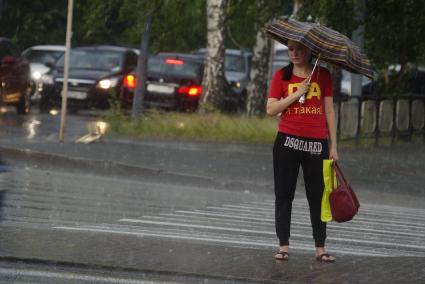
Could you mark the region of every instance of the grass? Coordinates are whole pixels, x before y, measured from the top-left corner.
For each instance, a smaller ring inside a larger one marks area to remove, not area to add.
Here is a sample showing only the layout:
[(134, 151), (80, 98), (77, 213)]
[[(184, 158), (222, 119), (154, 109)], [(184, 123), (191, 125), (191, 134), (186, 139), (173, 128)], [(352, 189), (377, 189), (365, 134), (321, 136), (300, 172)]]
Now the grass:
[[(133, 121), (121, 111), (114, 112), (103, 119), (110, 124), (111, 135), (116, 136), (122, 136), (134, 138), (157, 138), (202, 141), (236, 142), (249, 143), (261, 143), (272, 144), (276, 136), (278, 122), (280, 117), (273, 118), (265, 117), (263, 118), (244, 115), (232, 115), (217, 113), (202, 114), (194, 113), (163, 112), (155, 110), (151, 110), (144, 113), (141, 119)], [(338, 142), (338, 149), (373, 149), (374, 147), (385, 146), (409, 142), (412, 143), (423, 143), (425, 140), (425, 136), (422, 134), (416, 135), (407, 140), (399, 138), (392, 141), (391, 137), (381, 137), (377, 142), (374, 138), (370, 138), (363, 137), (359, 139), (343, 139)]]
[(122, 114), (113, 114), (104, 119), (109, 123), (113, 134), (118, 135), (131, 137), (168, 138), (188, 140), (209, 141), (237, 142), (260, 143), (273, 143), (277, 130), (278, 119), (265, 117), (266, 118), (253, 117), (242, 115), (229, 115), (217, 113), (202, 114), (151, 111), (145, 113), (141, 119), (132, 122), (129, 117)]

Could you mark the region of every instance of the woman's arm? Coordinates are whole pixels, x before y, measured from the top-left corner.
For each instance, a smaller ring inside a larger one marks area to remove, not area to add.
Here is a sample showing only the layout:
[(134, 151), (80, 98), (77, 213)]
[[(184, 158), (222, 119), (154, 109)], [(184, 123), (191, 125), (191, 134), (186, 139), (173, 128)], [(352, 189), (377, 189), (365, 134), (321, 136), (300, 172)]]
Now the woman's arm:
[(333, 103), (333, 97), (331, 96), (327, 96), (329, 97), (325, 97), (325, 109), (326, 117), (329, 133), (330, 142), (329, 149), (329, 159), (336, 161), (338, 160), (337, 146), (336, 133), (336, 126), (335, 113)]
[(274, 116), (284, 111), (285, 110), (292, 104), (296, 101), (304, 94), (308, 91), (310, 85), (306, 80), (302, 82), (302, 83), (298, 88), (296, 92), (293, 93), (293, 94), (279, 100), (279, 99), (274, 98), (270, 98), (267, 100), (267, 104), (266, 111), (269, 116)]

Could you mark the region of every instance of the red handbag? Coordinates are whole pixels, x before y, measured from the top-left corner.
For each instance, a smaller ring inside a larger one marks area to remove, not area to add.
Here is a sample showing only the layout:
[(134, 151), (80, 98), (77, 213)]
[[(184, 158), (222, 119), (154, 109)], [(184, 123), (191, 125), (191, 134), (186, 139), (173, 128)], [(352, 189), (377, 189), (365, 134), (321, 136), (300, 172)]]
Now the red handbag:
[[(333, 220), (337, 222), (345, 222), (351, 220), (357, 213), (360, 206), (359, 202), (352, 188), (348, 183), (344, 177), (341, 170), (335, 161), (332, 166), (334, 171), (336, 171), (337, 183), (337, 188), (332, 190), (329, 197), (330, 206)], [(334, 188), (334, 176), (332, 173), (332, 188)]]

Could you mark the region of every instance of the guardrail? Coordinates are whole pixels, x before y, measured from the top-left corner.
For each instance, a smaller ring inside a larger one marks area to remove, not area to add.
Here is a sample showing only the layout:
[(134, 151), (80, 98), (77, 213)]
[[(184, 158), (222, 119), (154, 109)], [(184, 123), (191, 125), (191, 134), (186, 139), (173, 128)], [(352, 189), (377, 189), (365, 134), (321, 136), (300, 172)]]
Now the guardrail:
[(337, 127), (337, 136), (338, 140), (359, 140), (363, 138), (374, 138), (377, 142), (382, 138), (391, 138), (392, 143), (398, 138), (411, 138), (415, 135), (423, 135), (425, 143), (425, 95), (406, 95), (394, 98), (379, 96), (334, 96), (334, 104), (336, 113)]

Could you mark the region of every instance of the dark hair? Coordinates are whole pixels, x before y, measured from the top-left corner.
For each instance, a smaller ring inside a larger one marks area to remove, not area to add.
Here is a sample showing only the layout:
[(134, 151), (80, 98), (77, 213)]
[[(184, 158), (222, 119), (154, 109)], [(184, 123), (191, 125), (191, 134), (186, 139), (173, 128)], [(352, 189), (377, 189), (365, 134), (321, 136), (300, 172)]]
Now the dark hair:
[(289, 81), (291, 79), (293, 70), (293, 66), (294, 66), (292, 62), (290, 63), (286, 66), (282, 68), (283, 71), (282, 80), (287, 81)]
[[(293, 71), (294, 64), (291, 61), (288, 65), (282, 68), (283, 71), (282, 80), (287, 81), (289, 81), (291, 78)], [(313, 60), (313, 56), (311, 56), (309, 60), (310, 64)], [(320, 69), (320, 66), (319, 67)]]

